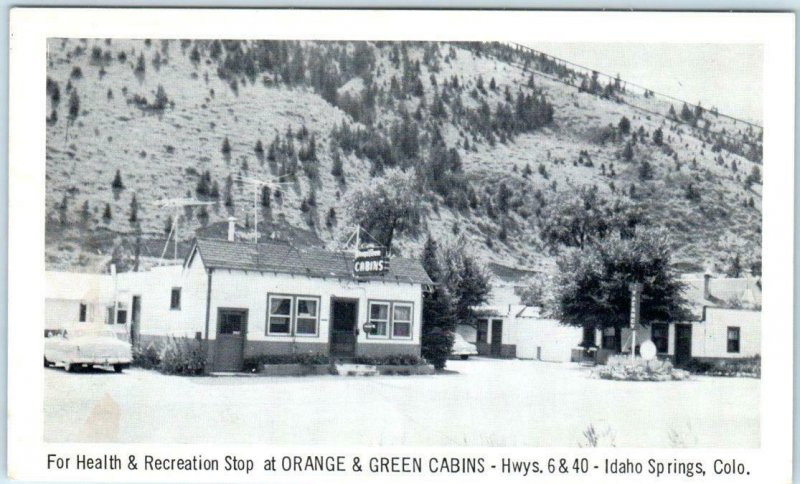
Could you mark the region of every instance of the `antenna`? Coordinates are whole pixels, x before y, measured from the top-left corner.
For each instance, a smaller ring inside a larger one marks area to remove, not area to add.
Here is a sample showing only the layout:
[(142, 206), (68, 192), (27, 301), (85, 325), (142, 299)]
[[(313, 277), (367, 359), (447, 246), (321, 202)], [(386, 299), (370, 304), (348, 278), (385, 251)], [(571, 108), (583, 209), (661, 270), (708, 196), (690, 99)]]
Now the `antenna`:
[(254, 178), (246, 177), (239, 175), (235, 176), (234, 180), (251, 185), (253, 188), (253, 217), (254, 223), (253, 227), (254, 233), (254, 243), (258, 243), (259, 236), (258, 231), (258, 210), (259, 202), (258, 197), (260, 189), (265, 186), (275, 188), (279, 188), (285, 185), (291, 185), (291, 182), (284, 182), (278, 181), (282, 178), (291, 176), (293, 174), (287, 174), (278, 177), (272, 180), (262, 180)]
[(180, 212), (181, 208), (192, 206), (213, 205), (215, 202), (206, 202), (187, 198), (181, 199), (178, 198), (174, 199), (163, 199), (152, 202), (152, 204), (166, 209), (169, 208), (174, 208), (175, 212), (173, 218), (173, 222), (160, 258), (160, 265), (163, 265), (164, 258), (170, 238), (172, 238), (174, 233), (174, 259), (178, 259), (178, 233)]

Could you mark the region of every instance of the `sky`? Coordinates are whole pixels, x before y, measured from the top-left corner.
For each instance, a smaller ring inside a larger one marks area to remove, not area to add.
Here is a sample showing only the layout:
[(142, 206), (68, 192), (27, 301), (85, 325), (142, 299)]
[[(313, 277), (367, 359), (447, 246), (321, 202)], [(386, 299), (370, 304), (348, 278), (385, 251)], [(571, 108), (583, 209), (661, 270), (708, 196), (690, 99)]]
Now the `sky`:
[(746, 44), (692, 44), (584, 43), (561, 43), (532, 42), (525, 44), (534, 49), (613, 76), (619, 74), (622, 79), (692, 103), (702, 102), (705, 108), (717, 107), (719, 112), (760, 124), (762, 124), (763, 50), (762, 45)]

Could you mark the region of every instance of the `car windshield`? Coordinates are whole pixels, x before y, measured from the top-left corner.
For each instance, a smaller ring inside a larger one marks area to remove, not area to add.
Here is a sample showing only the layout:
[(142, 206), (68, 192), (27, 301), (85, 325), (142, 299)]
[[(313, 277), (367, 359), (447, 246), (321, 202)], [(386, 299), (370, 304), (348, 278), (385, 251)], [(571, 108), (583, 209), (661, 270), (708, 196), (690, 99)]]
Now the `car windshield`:
[(68, 339), (89, 338), (90, 337), (95, 338), (99, 337), (104, 338), (116, 338), (115, 334), (112, 330), (108, 329), (72, 329), (65, 332), (65, 337)]

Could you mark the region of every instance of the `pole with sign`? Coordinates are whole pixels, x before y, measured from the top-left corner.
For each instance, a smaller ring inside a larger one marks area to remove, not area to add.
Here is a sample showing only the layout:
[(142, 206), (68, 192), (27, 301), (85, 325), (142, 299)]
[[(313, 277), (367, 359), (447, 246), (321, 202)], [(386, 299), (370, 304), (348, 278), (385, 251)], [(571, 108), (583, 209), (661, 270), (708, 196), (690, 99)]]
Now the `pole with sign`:
[(641, 292), (644, 284), (639, 283), (631, 283), (629, 286), (631, 293), (630, 324), (632, 333), (631, 354), (631, 359), (635, 359), (636, 337), (636, 327), (639, 323), (640, 319), (640, 308)]

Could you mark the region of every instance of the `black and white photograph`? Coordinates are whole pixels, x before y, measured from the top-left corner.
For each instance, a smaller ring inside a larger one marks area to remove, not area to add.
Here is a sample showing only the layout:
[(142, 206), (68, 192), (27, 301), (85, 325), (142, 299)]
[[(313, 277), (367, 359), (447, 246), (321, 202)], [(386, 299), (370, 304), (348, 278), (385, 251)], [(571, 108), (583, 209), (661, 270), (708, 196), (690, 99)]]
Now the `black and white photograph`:
[[(757, 42), (528, 40), (409, 37), (404, 40), (290, 38), (221, 36), (47, 35), (41, 84), (44, 184), (43, 227), (43, 321), (29, 320), (40, 342), (27, 350), (40, 361), (41, 401), (29, 402), (40, 413), (43, 444), (169, 444), (397, 448), (762, 449), (765, 394), (761, 367), (771, 348), (762, 341), (762, 325), (791, 336), (792, 319), (762, 319), (762, 292), (777, 286), (762, 274), (765, 179), (781, 154), (766, 145), (772, 125), (765, 118), (765, 45)], [(476, 461), (442, 459), (435, 472), (476, 472)], [(674, 473), (690, 477), (693, 468), (675, 464)], [(764, 372), (780, 371), (772, 359)]]

